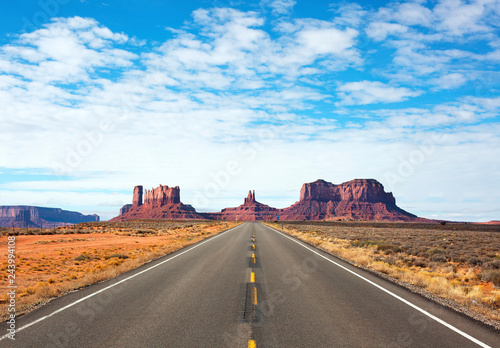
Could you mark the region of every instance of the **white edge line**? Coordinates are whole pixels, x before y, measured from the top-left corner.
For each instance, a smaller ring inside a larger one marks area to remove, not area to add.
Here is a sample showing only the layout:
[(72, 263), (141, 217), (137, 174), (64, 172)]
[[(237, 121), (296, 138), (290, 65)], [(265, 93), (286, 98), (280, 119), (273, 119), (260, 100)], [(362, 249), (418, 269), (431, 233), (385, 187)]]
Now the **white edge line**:
[[(46, 319), (51, 317), (69, 308), (94, 296), (118, 285), (159, 266), (176, 258), (194, 249), (223, 235), (240, 226), (242, 226), (238, 225), (226, 231), (216, 235), (182, 252), (148, 268), (124, 279), (102, 289), (84, 297), (55, 311), (28, 324), (16, 329), (16, 333), (21, 331)], [(0, 337), (0, 341), (8, 337), (11, 334), (6, 334)]]
[(342, 265), (332, 260), (311, 248), (300, 242), (296, 239), (289, 236), (273, 228), (263, 224), (263, 225), (289, 239), (323, 258), (341, 268), (356, 276), (381, 290), (402, 302), (413, 308), (432, 319), (457, 333), (480, 346), (486, 348), (492, 348), (488, 345), (471, 336), (450, 324), (428, 312), (412, 303), (397, 295), (368, 279), (362, 276)]

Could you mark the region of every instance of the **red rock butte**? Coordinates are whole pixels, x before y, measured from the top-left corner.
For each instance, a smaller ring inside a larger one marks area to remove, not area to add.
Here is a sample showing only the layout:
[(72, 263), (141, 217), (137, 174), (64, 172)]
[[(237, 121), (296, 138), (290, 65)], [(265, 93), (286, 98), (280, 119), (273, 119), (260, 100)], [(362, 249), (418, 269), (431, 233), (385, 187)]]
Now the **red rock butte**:
[(277, 215), (279, 215), (281, 210), (274, 208), (268, 206), (259, 202), (255, 198), (255, 191), (249, 191), (247, 198), (245, 198), (243, 204), (235, 208), (228, 208), (222, 209), (221, 213), (216, 213), (213, 218), (220, 218), (224, 220), (243, 220), (248, 221), (263, 220), (267, 220), (270, 218), (275, 219)]
[(384, 191), (383, 185), (376, 180), (372, 179), (356, 179), (337, 185), (322, 180), (318, 180), (312, 183), (307, 183), (302, 186), (300, 193), (300, 200), (288, 208), (283, 209), (282, 214), (282, 220), (355, 220), (372, 221), (376, 220), (383, 221), (421, 221), (424, 220), (396, 206), (395, 199), (393, 195)]
[(159, 187), (143, 191), (143, 186), (134, 187), (132, 203), (122, 207), (120, 211), (120, 215), (110, 221), (122, 221), (134, 219), (181, 219), (185, 220), (192, 219), (205, 219), (202, 215), (198, 214), (192, 206), (181, 203), (180, 198), (180, 187), (171, 187), (160, 185)]
[(322, 180), (304, 184), (301, 189), (299, 201), (287, 208), (281, 209), (274, 208), (257, 201), (255, 195), (255, 191), (250, 191), (240, 206), (232, 208), (226, 208), (217, 213), (198, 213), (192, 206), (183, 204), (180, 200), (180, 187), (160, 186), (150, 190), (143, 190), (143, 186), (135, 186), (133, 193), (132, 204), (128, 204), (122, 207), (119, 215), (111, 221), (120, 221), (134, 219), (212, 219), (253, 221), (254, 220), (275, 220), (279, 216), (281, 220), (339, 220), (390, 221), (428, 221), (397, 207), (393, 194), (385, 191), (383, 185), (375, 179), (356, 179), (338, 185)]

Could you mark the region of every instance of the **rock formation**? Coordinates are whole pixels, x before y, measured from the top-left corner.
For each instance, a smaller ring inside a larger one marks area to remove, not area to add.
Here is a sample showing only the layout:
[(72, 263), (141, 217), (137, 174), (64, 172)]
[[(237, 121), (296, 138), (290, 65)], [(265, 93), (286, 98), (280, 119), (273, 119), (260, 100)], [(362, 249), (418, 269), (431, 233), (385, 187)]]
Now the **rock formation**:
[(22, 228), (27, 227), (31, 228), (48, 227), (57, 227), (85, 222), (100, 221), (99, 215), (84, 215), (78, 212), (68, 211), (57, 208), (50, 208), (30, 206), (0, 206), (0, 227), (13, 227), (11, 226)]
[(243, 204), (235, 208), (225, 208), (219, 213), (206, 213), (202, 214), (205, 218), (214, 219), (231, 220), (248, 221), (261, 220), (276, 219), (276, 216), (280, 214), (280, 209), (272, 208), (255, 200), (255, 191), (249, 191), (248, 196), (244, 200)]
[(159, 187), (144, 191), (142, 186), (136, 186), (133, 191), (133, 201), (132, 205), (128, 204), (123, 206), (120, 210), (120, 215), (110, 221), (121, 221), (135, 219), (203, 219), (204, 217), (196, 212), (192, 206), (181, 203), (180, 198), (180, 187), (172, 187), (160, 185)]
[(135, 186), (133, 193), (133, 201), (132, 206), (137, 208), (141, 206), (143, 203), (143, 187), (141, 186)]
[(123, 206), (118, 217), (112, 220), (119, 221), (134, 219), (212, 219), (235, 220), (275, 220), (279, 214), (281, 220), (332, 220), (427, 221), (405, 211), (396, 206), (394, 196), (389, 192), (385, 192), (382, 184), (373, 179), (356, 179), (338, 185), (322, 180), (304, 184), (300, 191), (300, 200), (288, 208), (282, 209), (277, 209), (261, 203), (256, 200), (255, 191), (250, 191), (245, 199), (243, 204), (234, 208), (226, 208), (217, 213), (197, 213), (193, 207), (180, 203), (180, 191), (179, 187), (160, 186), (154, 189), (143, 191), (143, 186), (135, 186), (133, 193), (133, 203)]
[(500, 221), (498, 220), (491, 220), (493, 221), (485, 222), (481, 222), (478, 224), (494, 225), (500, 225)]
[(252, 192), (250, 189), (247, 198), (245, 198), (244, 203), (245, 205), (249, 204), (248, 205), (252, 204), (256, 202), (255, 197), (255, 190)]
[[(144, 197), (144, 205), (150, 208), (156, 208), (164, 206), (170, 204), (175, 204), (180, 203), (180, 190), (179, 186), (173, 187), (164, 186), (160, 185), (160, 186), (151, 190), (145, 190)], [(142, 191), (142, 186), (136, 186), (134, 192), (135, 194), (136, 189)], [(137, 205), (140, 206), (141, 204)]]
[(286, 220), (363, 220), (369, 221), (371, 220), (392, 221), (416, 221), (420, 220), (416, 216), (405, 211), (396, 206), (395, 199), (391, 193), (385, 192), (382, 184), (373, 179), (356, 179), (337, 185), (322, 180), (318, 180), (312, 183), (307, 183), (302, 186), (300, 193), (300, 201), (288, 208), (283, 209), (281, 219)]
[(369, 202), (373, 203), (380, 202), (391, 204), (395, 204), (395, 200), (392, 193), (387, 193), (385, 192), (382, 184), (373, 179), (357, 179), (337, 185), (336, 185), (320, 179), (312, 183), (307, 183), (302, 186), (300, 193), (300, 201), (318, 201), (322, 202), (335, 201), (350, 201)]
[(126, 213), (130, 210), (132, 209), (133, 205), (134, 204), (127, 204), (123, 206), (120, 210), (120, 215), (122, 215)]

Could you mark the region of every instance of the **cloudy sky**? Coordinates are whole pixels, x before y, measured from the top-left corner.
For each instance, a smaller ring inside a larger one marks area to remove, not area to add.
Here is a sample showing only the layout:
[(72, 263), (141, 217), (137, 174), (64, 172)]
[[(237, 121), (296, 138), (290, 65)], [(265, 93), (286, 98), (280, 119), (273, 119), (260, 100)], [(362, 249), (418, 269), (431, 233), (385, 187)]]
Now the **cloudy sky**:
[(160, 185), (181, 186), (181, 200), (201, 211), (214, 211), (241, 204), (249, 189), (255, 189), (257, 200), (281, 209), (297, 201), (301, 184), (321, 178), (337, 184), (356, 178), (375, 178), (394, 194), (399, 206), (422, 217), (468, 221), (500, 220), (500, 72), (500, 0), (380, 1), (349, 2), (296, 0), (229, 1), (225, 0), (145, 1), (24, 0), (4, 2), (0, 19), (0, 205), (38, 205), (99, 214), (104, 220), (116, 216), (121, 205), (131, 202), (133, 186), (141, 184), (148, 188)]

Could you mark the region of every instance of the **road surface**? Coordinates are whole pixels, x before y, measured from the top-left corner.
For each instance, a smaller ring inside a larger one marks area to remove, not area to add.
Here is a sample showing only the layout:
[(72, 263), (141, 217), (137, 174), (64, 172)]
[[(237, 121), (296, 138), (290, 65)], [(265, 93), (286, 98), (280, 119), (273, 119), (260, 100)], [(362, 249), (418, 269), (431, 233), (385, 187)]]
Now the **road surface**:
[[(204, 241), (171, 254), (111, 280), (62, 297), (24, 316), (17, 318), (15, 342), (3, 336), (0, 342), (0, 347), (280, 347), (500, 347), (499, 334), (475, 322), (362, 270), (356, 268), (320, 251), (259, 223), (248, 222)], [(2, 335), (8, 331), (4, 323)]]

